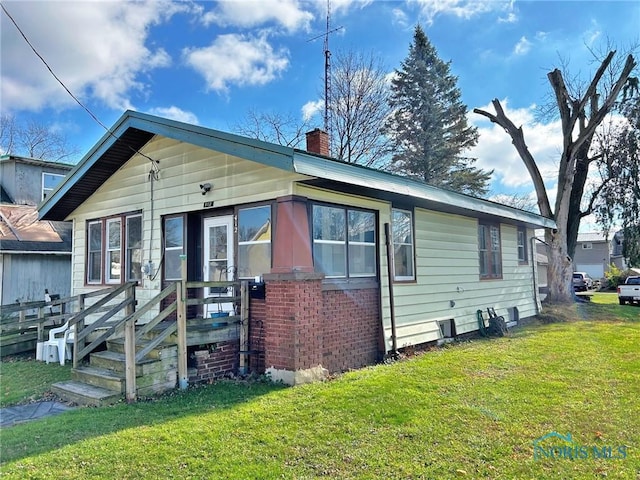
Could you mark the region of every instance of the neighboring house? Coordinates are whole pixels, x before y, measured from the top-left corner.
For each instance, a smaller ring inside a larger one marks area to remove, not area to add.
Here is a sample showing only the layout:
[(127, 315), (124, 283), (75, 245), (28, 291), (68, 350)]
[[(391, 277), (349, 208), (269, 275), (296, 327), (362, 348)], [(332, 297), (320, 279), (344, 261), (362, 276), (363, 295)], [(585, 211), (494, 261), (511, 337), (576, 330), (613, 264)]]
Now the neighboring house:
[(599, 232), (592, 232), (588, 233), (579, 233), (577, 239), (576, 247), (573, 260), (575, 272), (586, 272), (594, 279), (604, 280), (604, 274), (608, 269), (611, 262), (610, 242), (604, 234)]
[(625, 258), (623, 255), (623, 249), (624, 231), (619, 229), (613, 236), (611, 240), (611, 263), (623, 271), (628, 269), (629, 267)]
[(71, 286), (71, 241), (72, 225), (68, 222), (38, 220), (37, 205), (51, 193), (74, 166), (70, 165), (10, 155), (0, 156), (0, 304), (44, 300), (45, 288), (52, 294), (58, 294), (64, 297), (69, 295)]
[[(136, 292), (138, 308), (161, 291), (166, 283), (180, 279), (180, 257), (186, 255), (188, 280), (215, 280), (235, 277), (265, 281), (265, 298), (250, 299), (250, 337), (260, 331), (263, 365), (257, 368), (289, 383), (296, 383), (301, 375), (321, 367), (334, 372), (374, 363), (392, 349), (392, 313), (395, 321), (398, 348), (474, 332), (478, 330), (477, 310), (492, 306), (509, 321), (537, 314), (535, 281), (530, 239), (535, 228), (555, 228), (555, 222), (535, 214), (433, 187), (410, 179), (328, 158), (327, 134), (318, 130), (307, 133), (307, 152), (140, 113), (127, 111), (71, 172), (62, 185), (39, 207), (42, 220), (73, 220), (73, 296), (130, 280), (138, 281)], [(387, 256), (387, 240), (393, 256)]]

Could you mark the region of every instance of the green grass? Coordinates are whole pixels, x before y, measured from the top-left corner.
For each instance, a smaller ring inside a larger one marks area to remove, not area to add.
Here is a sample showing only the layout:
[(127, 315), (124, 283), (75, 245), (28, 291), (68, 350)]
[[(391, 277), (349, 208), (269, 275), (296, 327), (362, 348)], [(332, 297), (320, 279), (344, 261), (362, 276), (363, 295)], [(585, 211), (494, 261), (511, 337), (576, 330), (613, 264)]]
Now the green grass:
[[(596, 303), (563, 310), (570, 321), (517, 328), (508, 338), (465, 342), (393, 363), (350, 372), (330, 382), (290, 388), (264, 383), (222, 382), (181, 392), (150, 402), (104, 408), (77, 409), (58, 416), (1, 430), (2, 461), (0, 472), (4, 478), (199, 478), (445, 478), (612, 478), (637, 479), (640, 475), (640, 326), (638, 314), (630, 321), (609, 312), (603, 318), (600, 312), (615, 307)], [(577, 445), (627, 447), (625, 459), (533, 459), (533, 440), (552, 431), (571, 434)]]
[(49, 390), (52, 383), (71, 379), (71, 365), (68, 363), (62, 366), (57, 363), (36, 362), (33, 358), (29, 359), (22, 357), (13, 357), (9, 359), (4, 359), (0, 364), (0, 407), (25, 403), (44, 398)]

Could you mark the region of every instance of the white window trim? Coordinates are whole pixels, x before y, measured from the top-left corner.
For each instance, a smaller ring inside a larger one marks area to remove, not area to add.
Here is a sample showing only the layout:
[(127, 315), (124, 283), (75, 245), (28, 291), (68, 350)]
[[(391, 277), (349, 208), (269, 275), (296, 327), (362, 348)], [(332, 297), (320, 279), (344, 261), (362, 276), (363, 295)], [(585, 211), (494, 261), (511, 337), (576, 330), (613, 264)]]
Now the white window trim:
[[(108, 218), (105, 223), (105, 243), (104, 247), (105, 277), (105, 283), (112, 284), (118, 284), (122, 282), (122, 269), (123, 271), (122, 258), (123, 243), (122, 239), (123, 233), (122, 217)], [(120, 254), (120, 274), (119, 278), (111, 278), (111, 253), (116, 252)], [(112, 248), (110, 244), (110, 225), (114, 224), (118, 222), (119, 242), (117, 248)]]
[[(102, 220), (93, 221), (87, 222), (87, 259), (85, 263), (86, 273), (86, 280), (87, 284), (102, 284), (103, 270), (103, 227), (102, 229), (103, 224)], [(94, 252), (91, 248), (91, 225), (100, 225), (100, 251), (99, 249), (100, 257), (99, 261), (100, 269), (100, 274), (98, 279), (89, 279), (90, 269), (90, 263), (91, 253)]]
[[(128, 273), (130, 269), (128, 254), (129, 250), (127, 241), (128, 225), (128, 220), (137, 217), (142, 218), (143, 213), (124, 213), (124, 214), (87, 221), (86, 238), (87, 243), (86, 248), (87, 256), (84, 263), (85, 269), (85, 281), (87, 285), (115, 285), (124, 283), (130, 281), (139, 281), (142, 279), (132, 278), (128, 278)], [(91, 225), (99, 225), (101, 238), (100, 255), (100, 266), (101, 270), (99, 279), (89, 279), (90, 266), (89, 262), (91, 251)], [(116, 222), (120, 222), (119, 235), (120, 233), (120, 244), (118, 248), (110, 248), (108, 235), (109, 225)], [(120, 278), (111, 278), (111, 270), (109, 253), (116, 251), (120, 253)], [(143, 230), (143, 224), (141, 221), (140, 242), (140, 249), (142, 252)]]
[(393, 218), (393, 211), (401, 212), (409, 215), (411, 232), (411, 243), (402, 242), (398, 243), (394, 243), (393, 221), (391, 225), (391, 239), (394, 253), (396, 245), (401, 246), (411, 246), (412, 262), (412, 275), (396, 275), (395, 270), (395, 258), (393, 264), (393, 269), (394, 281), (402, 282), (403, 281), (413, 281), (416, 279), (415, 250), (414, 221), (413, 213), (412, 211), (396, 208), (392, 208), (392, 220)]
[[(517, 227), (517, 244), (518, 262), (522, 264), (528, 263), (528, 250), (527, 245), (528, 247), (527, 234), (527, 229), (522, 227)], [(521, 258), (520, 254), (521, 248), (524, 255)], [(520, 242), (522, 236), (522, 245)]]
[[(65, 176), (66, 175), (47, 172), (42, 172), (42, 180), (41, 187), (42, 185), (41, 194), (41, 200), (45, 199), (47, 194), (53, 191), (65, 177)], [(56, 185), (56, 187), (50, 188), (45, 188), (45, 176), (48, 176), (46, 175), (56, 177), (61, 177), (61, 179)]]
[[(185, 243), (185, 236), (186, 220), (183, 215), (172, 215), (164, 218), (163, 225), (163, 233), (167, 232), (166, 231), (166, 223), (171, 220), (176, 219), (181, 219), (182, 223), (182, 245), (173, 247), (168, 247), (164, 246), (163, 257), (164, 259), (166, 256), (166, 252), (171, 251), (179, 251), (184, 255)], [(172, 281), (181, 280), (181, 276), (174, 278), (166, 276), (167, 272), (164, 269), (164, 281)]]
[(351, 208), (347, 206), (339, 205), (331, 205), (320, 203), (314, 203), (312, 206), (312, 211), (314, 206), (337, 209), (344, 211), (345, 223), (345, 236), (344, 240), (333, 240), (317, 239), (313, 238), (313, 245), (317, 244), (336, 245), (341, 245), (344, 249), (345, 254), (344, 275), (331, 275), (325, 274), (325, 278), (330, 279), (365, 278), (376, 278), (378, 269), (377, 260), (374, 252), (375, 268), (375, 272), (368, 274), (364, 273), (358, 274), (354, 274), (350, 272), (349, 265), (350, 256), (349, 255), (349, 245), (360, 245), (369, 246), (376, 249), (378, 241), (374, 230), (374, 242), (349, 241), (349, 212), (361, 212), (373, 215), (375, 222), (375, 212), (370, 210), (355, 208)]

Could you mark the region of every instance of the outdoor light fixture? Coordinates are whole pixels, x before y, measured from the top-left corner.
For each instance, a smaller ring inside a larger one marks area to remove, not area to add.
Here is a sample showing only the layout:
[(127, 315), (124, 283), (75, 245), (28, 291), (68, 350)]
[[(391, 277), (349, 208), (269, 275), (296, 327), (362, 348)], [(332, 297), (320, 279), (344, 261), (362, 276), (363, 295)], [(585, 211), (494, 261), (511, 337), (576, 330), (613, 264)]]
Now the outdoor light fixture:
[(201, 190), (202, 195), (206, 195), (212, 188), (212, 187), (211, 183), (203, 183), (205, 184), (200, 184), (199, 186)]

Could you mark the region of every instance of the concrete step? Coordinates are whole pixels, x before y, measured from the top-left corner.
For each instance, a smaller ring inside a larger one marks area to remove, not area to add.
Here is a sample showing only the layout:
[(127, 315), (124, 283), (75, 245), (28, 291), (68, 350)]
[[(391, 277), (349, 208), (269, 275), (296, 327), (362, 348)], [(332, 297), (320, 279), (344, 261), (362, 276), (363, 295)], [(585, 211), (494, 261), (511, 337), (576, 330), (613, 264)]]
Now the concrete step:
[(85, 383), (94, 386), (110, 390), (116, 393), (124, 393), (125, 389), (125, 381), (124, 374), (119, 373), (108, 369), (89, 366), (87, 367), (83, 366), (72, 370), (72, 379), (78, 382)]
[(61, 382), (53, 384), (51, 388), (54, 394), (66, 401), (75, 403), (79, 405), (90, 406), (103, 406), (116, 403), (123, 398), (123, 394), (114, 391), (72, 380), (71, 381)]

